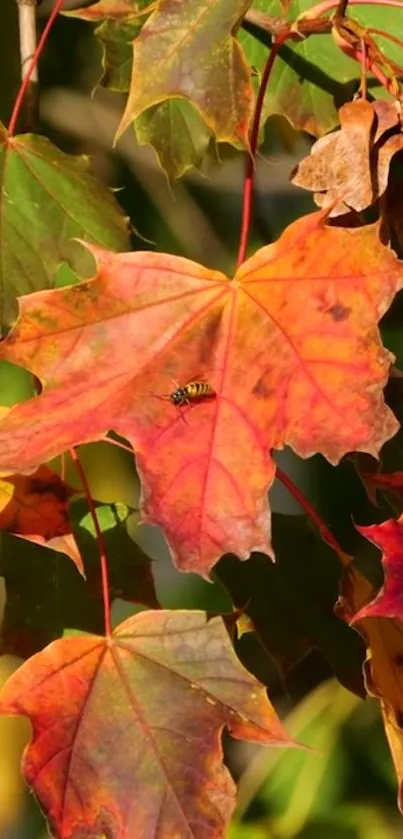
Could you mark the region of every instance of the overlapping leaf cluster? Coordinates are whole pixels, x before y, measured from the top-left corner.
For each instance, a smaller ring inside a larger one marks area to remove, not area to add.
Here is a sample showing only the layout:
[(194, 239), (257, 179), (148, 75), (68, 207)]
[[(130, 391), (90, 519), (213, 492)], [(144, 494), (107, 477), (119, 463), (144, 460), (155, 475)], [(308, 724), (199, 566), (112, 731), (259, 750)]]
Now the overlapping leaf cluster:
[[(329, 548), (311, 539), (305, 521), (294, 528), (290, 545), (287, 525), (277, 520), (272, 544), (268, 495), (277, 471), (272, 451), (289, 445), (303, 459), (319, 452), (334, 466), (349, 452), (377, 457), (399, 431), (398, 410), (385, 403), (384, 390), (395, 358), (382, 344), (378, 326), (403, 284), (403, 265), (392, 246), (401, 244), (400, 195), (389, 173), (403, 149), (400, 102), (367, 100), (362, 79), (361, 97), (339, 109), (340, 130), (319, 139), (294, 173), (294, 183), (311, 191), (321, 210), (294, 221), (276, 242), (257, 251), (229, 277), (179, 256), (148, 251), (129, 252), (128, 226), (114, 197), (89, 174), (87, 162), (66, 156), (41, 137), (1, 135), (2, 211), (2, 328), (13, 327), (0, 346), (0, 360), (32, 372), (34, 396), (3, 410), (0, 418), (1, 527), (6, 533), (1, 568), (9, 595), (2, 628), (2, 649), (33, 655), (6, 684), (0, 695), (0, 711), (30, 717), (34, 735), (24, 757), (23, 771), (47, 815), (52, 832), (61, 839), (100, 834), (117, 839), (178, 836), (223, 837), (236, 800), (234, 784), (223, 762), (220, 737), (225, 727), (236, 737), (266, 744), (293, 745), (260, 683), (236, 659), (230, 637), (239, 614), (246, 611), (265, 649), (285, 673), (314, 646), (322, 650), (342, 683), (361, 695), (362, 638), (366, 642), (365, 689), (379, 698), (398, 778), (402, 782), (402, 519), (358, 530), (384, 551), (385, 588), (377, 594), (339, 547), (331, 560)], [(248, 149), (256, 84), (267, 58), (266, 47), (243, 28), (251, 4), (245, 1), (103, 0), (73, 14), (96, 23), (103, 46), (104, 85), (129, 94), (117, 137), (133, 123), (139, 142), (152, 142), (167, 173), (175, 177), (201, 162), (212, 140)], [(65, 463), (53, 460), (82, 444), (123, 440), (134, 453), (141, 491), (139, 516), (163, 528), (176, 567), (209, 578), (213, 567), (240, 613), (208, 620), (203, 612), (161, 610), (155, 589), (151, 563), (130, 538), (130, 509), (114, 503), (98, 505), (89, 526), (78, 493), (63, 476)], [(278, 60), (263, 105), (264, 118), (276, 111), (318, 135), (334, 125), (337, 112), (319, 73), (314, 83), (304, 67), (321, 64), (317, 53), (293, 40)], [(21, 539), (28, 540), (38, 587), (65, 589), (67, 605), (31, 619), (32, 591), (19, 592)], [(403, 468), (384, 474), (355, 454), (355, 463), (374, 504), (382, 488), (400, 498)], [(148, 608), (110, 631), (110, 604), (118, 596)], [(354, 78), (357, 66), (345, 57), (329, 73), (337, 85)], [(341, 566), (345, 577), (336, 618), (332, 610)], [(71, 626), (92, 634), (59, 638)], [(73, 284), (57, 288), (63, 266)], [(301, 604), (299, 574), (311, 595)], [(105, 555), (109, 562), (109, 589), (106, 595)], [(263, 11), (281, 14), (275, 3)], [(52, 548), (45, 560), (40, 544)]]

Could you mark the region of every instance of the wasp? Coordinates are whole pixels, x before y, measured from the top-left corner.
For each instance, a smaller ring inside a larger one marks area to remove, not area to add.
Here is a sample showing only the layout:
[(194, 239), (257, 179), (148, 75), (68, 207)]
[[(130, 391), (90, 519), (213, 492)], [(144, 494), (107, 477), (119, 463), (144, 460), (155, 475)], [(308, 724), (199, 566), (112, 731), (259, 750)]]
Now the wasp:
[(176, 407), (182, 407), (186, 405), (190, 405), (191, 402), (197, 402), (216, 397), (216, 393), (209, 383), (201, 381), (191, 381), (181, 387), (177, 385), (176, 389), (168, 396), (169, 401)]
[[(190, 381), (181, 387), (176, 381), (174, 381), (175, 389), (172, 393), (158, 397), (164, 399), (165, 399), (171, 402), (171, 404), (180, 409), (193, 403), (201, 402), (205, 400), (211, 399), (216, 397), (216, 393), (212, 386), (206, 382), (202, 381)], [(186, 421), (184, 417), (182, 416), (183, 420)]]

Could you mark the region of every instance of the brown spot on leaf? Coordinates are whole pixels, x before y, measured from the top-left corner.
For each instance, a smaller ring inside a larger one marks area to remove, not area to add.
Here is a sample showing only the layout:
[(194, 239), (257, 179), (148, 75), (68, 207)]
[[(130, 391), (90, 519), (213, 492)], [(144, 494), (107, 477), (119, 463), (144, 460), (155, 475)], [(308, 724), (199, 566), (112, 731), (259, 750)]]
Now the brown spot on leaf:
[(267, 372), (265, 372), (257, 381), (253, 388), (252, 393), (255, 396), (259, 398), (266, 398), (273, 393), (273, 388), (268, 387), (266, 382)]
[(342, 304), (338, 303), (332, 306), (332, 307), (328, 309), (328, 313), (330, 314), (334, 321), (339, 322), (337, 321), (342, 321), (347, 319), (351, 311), (349, 307), (344, 307)]
[(222, 310), (221, 308), (211, 314), (209, 318), (205, 320), (200, 330), (200, 333), (202, 337), (200, 343), (200, 361), (203, 363), (209, 363), (216, 347), (221, 333), (222, 314)]

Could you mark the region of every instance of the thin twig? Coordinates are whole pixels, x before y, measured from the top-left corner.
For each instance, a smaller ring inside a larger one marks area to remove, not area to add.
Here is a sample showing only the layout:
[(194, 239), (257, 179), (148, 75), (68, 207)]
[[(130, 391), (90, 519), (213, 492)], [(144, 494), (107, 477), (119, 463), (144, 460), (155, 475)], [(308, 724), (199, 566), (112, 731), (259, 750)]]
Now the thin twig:
[(333, 17), (340, 19), (344, 18), (346, 14), (348, 4), (348, 0), (338, 0), (338, 4), (335, 12), (335, 16)]
[(24, 77), (20, 89), (16, 98), (8, 129), (10, 137), (15, 133), (17, 122), (25, 96), (35, 72), (38, 62), (39, 57), (42, 52), (55, 19), (61, 8), (65, 0), (56, 0), (56, 1), (40, 39), (32, 57), (24, 71)]
[(344, 552), (341, 547), (336, 538), (311, 503), (302, 492), (287, 475), (277, 465), (276, 472), (276, 476), (305, 511), (306, 513), (318, 528), (321, 536), (328, 545), (334, 549), (340, 559), (344, 556)]
[[(334, 17), (324, 17), (327, 13), (336, 10), (336, 15), (341, 2), (348, 4), (343, 0), (323, 0), (302, 14), (290, 37), (294, 39), (305, 38), (317, 34), (329, 34), (332, 29)], [(251, 7), (245, 14), (242, 25), (246, 29), (257, 29), (266, 34), (276, 37), (280, 36), (291, 29), (292, 21), (264, 13)], [(377, 6), (383, 6), (403, 9), (402, 0), (348, 0), (349, 7), (360, 5)]]
[(251, 218), (254, 175), (255, 165), (255, 158), (257, 149), (260, 123), (267, 86), (274, 63), (280, 48), (283, 44), (290, 36), (289, 30), (274, 39), (266, 65), (264, 69), (256, 103), (253, 119), (250, 142), (250, 152), (247, 160), (244, 184), (241, 229), (240, 240), (237, 263), (238, 268), (244, 262), (247, 250)]
[(112, 628), (110, 602), (110, 592), (107, 557), (104, 536), (100, 527), (99, 522), (91, 492), (86, 475), (78, 454), (74, 448), (70, 448), (70, 453), (80, 478), (86, 497), (91, 516), (93, 521), (99, 552), (102, 583), (102, 591), (104, 614), (105, 636), (110, 637), (112, 633)]
[(314, 19), (302, 19), (298, 26), (298, 31), (291, 30), (292, 22), (284, 18), (276, 17), (261, 12), (252, 8), (248, 10), (243, 20), (243, 28), (250, 30), (256, 29), (274, 37), (280, 37), (289, 32), (289, 38), (295, 40), (300, 40), (314, 34), (330, 34), (332, 29), (332, 22), (329, 17), (318, 17)]
[(366, 100), (368, 91), (367, 88), (367, 50), (365, 41), (361, 38), (361, 76), (360, 93), (362, 98)]
[[(403, 41), (390, 33), (378, 28), (374, 27), (366, 27), (365, 31), (369, 35), (375, 34), (383, 37), (389, 40), (395, 44), (399, 47), (403, 49)], [(402, 5), (402, 11), (403, 9), (403, 3)]]
[[(309, 22), (314, 23), (317, 18), (330, 11), (338, 9), (339, 0), (322, 0), (318, 4), (311, 7), (305, 12), (302, 13), (301, 18), (298, 22), (298, 28), (302, 33), (301, 23)], [(402, 0), (349, 0), (349, 7), (362, 5), (373, 6), (382, 6), (402, 9)], [(315, 34), (304, 31), (304, 35), (311, 34)]]

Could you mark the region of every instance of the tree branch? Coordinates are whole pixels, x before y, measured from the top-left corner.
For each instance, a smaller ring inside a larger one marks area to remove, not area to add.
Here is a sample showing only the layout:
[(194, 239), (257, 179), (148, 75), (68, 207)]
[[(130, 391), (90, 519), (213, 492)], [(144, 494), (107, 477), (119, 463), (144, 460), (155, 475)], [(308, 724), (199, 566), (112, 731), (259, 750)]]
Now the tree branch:
[(345, 17), (347, 9), (348, 1), (349, 0), (339, 0), (337, 8), (335, 12), (335, 17), (339, 19), (341, 19)]
[(249, 9), (245, 15), (243, 21), (244, 28), (250, 31), (256, 31), (260, 32), (263, 38), (268, 36), (280, 37), (291, 30), (290, 38), (297, 40), (301, 39), (313, 34), (329, 34), (332, 29), (332, 23), (329, 17), (318, 18), (314, 19), (302, 19), (298, 23), (298, 30), (293, 30), (292, 25), (288, 20), (270, 15), (264, 13), (254, 9)]

